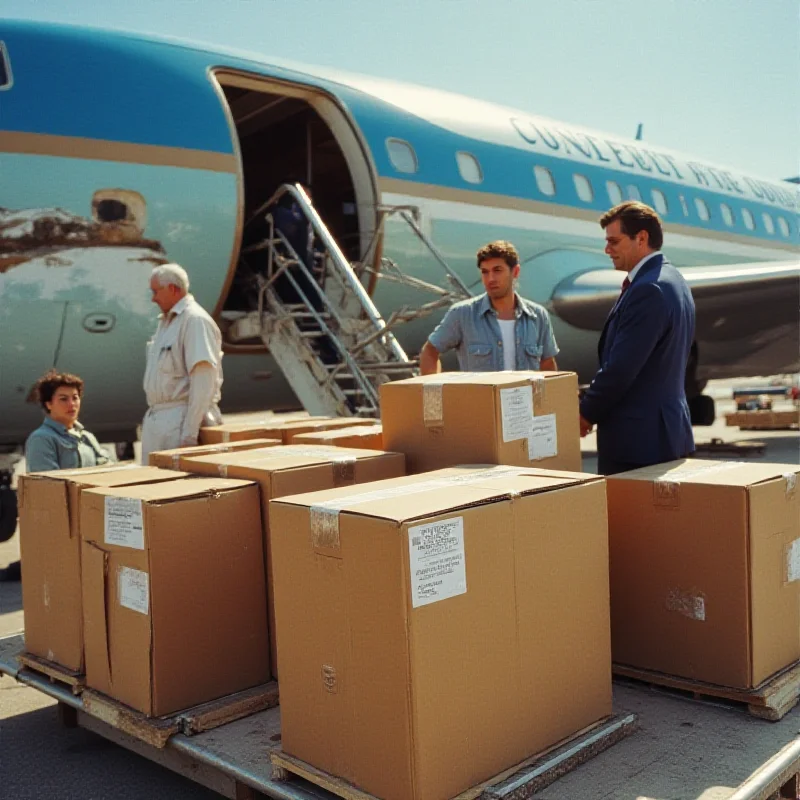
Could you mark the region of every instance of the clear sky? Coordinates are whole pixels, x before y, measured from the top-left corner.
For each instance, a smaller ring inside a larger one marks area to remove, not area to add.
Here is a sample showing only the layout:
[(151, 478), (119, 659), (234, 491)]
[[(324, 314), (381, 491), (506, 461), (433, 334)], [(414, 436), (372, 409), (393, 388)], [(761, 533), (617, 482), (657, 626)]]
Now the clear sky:
[(510, 105), (529, 112), (632, 137), (641, 121), (645, 140), (772, 179), (800, 175), (800, 3), (796, 0), (59, 0), (1, 0), (2, 15), (160, 33), (250, 49), (270, 55), (432, 86)]

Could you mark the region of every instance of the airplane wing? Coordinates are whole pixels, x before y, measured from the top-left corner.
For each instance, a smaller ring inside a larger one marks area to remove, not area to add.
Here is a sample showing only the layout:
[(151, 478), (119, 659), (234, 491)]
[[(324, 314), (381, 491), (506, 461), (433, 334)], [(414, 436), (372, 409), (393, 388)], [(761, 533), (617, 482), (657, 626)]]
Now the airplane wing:
[[(762, 262), (700, 267), (684, 267), (679, 270), (690, 285), (696, 305), (696, 339), (698, 347), (699, 373), (704, 379), (733, 377), (744, 375), (769, 375), (800, 371), (800, 258), (778, 262)], [(549, 306), (560, 319), (579, 329), (601, 331), (608, 313), (619, 294), (623, 275), (611, 269), (599, 269), (573, 275), (556, 285)]]

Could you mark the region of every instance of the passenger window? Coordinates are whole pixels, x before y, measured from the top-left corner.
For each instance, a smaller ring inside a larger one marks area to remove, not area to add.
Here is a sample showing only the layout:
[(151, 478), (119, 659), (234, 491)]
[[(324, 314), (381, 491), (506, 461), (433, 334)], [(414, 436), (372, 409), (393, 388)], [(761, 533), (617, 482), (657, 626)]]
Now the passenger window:
[(747, 208), (742, 208), (741, 213), (744, 224), (747, 229), (751, 231), (755, 230), (755, 222), (754, 217), (751, 211)]
[(623, 202), (623, 194), (620, 185), (614, 181), (609, 180), (606, 183), (607, 194), (613, 207)]
[(778, 220), (778, 226), (780, 230), (782, 236), (788, 238), (790, 235), (790, 228), (789, 224), (785, 218), (779, 215)]
[(0, 90), (3, 90), (11, 88), (13, 81), (7, 50), (4, 42), (0, 40)]
[(592, 202), (594, 196), (592, 186), (588, 178), (579, 174), (574, 174), (573, 177), (574, 183), (578, 197), (582, 201), (588, 203)]
[(627, 190), (628, 200), (641, 201), (641, 194), (639, 188), (633, 184), (629, 184)]
[(666, 197), (663, 192), (657, 189), (653, 189), (651, 193), (655, 210), (662, 215), (666, 215), (668, 211), (668, 206)]
[(734, 218), (733, 213), (730, 207), (726, 203), (721, 203), (720, 208), (722, 215), (723, 220), (725, 224), (729, 227), (734, 227)]
[(679, 194), (679, 199), (684, 217), (689, 217), (690, 214), (688, 205), (684, 196)]
[(701, 198), (695, 198), (694, 202), (696, 210), (698, 215), (702, 221), (709, 221), (710, 217), (710, 212), (708, 206), (705, 201)]
[(483, 180), (483, 176), (481, 167), (476, 157), (467, 152), (459, 151), (456, 155), (457, 164), (461, 177), (467, 182), (475, 184), (480, 184)]
[(534, 166), (534, 173), (538, 189), (543, 194), (550, 196), (556, 195), (556, 187), (554, 178), (550, 170), (545, 167), (538, 165)]
[(399, 172), (406, 173), (416, 173), (418, 170), (418, 161), (413, 147), (407, 141), (393, 138), (389, 138), (386, 143), (388, 154), (393, 167)]
[(762, 219), (764, 226), (766, 230), (769, 234), (775, 234), (775, 227), (773, 219), (767, 212), (762, 212)]

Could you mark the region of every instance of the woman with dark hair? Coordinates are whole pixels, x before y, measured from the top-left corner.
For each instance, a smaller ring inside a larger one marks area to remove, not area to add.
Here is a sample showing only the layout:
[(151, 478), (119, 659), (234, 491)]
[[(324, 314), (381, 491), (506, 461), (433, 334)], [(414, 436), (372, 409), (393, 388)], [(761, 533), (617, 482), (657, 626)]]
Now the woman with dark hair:
[(29, 436), (25, 446), (25, 454), (28, 472), (36, 472), (103, 465), (109, 462), (109, 456), (100, 446), (95, 437), (77, 421), (84, 387), (83, 381), (75, 375), (51, 371), (38, 380), (36, 387), (36, 394), (46, 416), (41, 426)]
[[(39, 379), (35, 388), (35, 393), (46, 415), (42, 425), (28, 437), (25, 447), (27, 472), (37, 472), (103, 465), (110, 461), (108, 454), (102, 450), (96, 438), (77, 421), (84, 385), (82, 380), (75, 375), (50, 371)], [(15, 582), (21, 579), (21, 565), (19, 560), (0, 570), (0, 582)]]

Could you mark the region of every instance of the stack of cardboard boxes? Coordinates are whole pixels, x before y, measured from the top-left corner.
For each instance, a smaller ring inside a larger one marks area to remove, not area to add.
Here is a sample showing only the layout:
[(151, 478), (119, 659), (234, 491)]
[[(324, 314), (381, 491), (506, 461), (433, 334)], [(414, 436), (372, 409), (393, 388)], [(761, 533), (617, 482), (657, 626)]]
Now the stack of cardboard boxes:
[(26, 650), (31, 654), (58, 664), (70, 671), (82, 673), (84, 669), (84, 631), (81, 594), (81, 548), (80, 521), (81, 495), (85, 490), (95, 487), (119, 487), (173, 481), (185, 476), (178, 472), (138, 466), (111, 466), (26, 474), (20, 477), (18, 490), (22, 583)]
[(362, 418), (296, 417), (285, 415), (276, 415), (276, 417), (253, 423), (229, 423), (200, 429), (200, 441), (202, 445), (219, 444), (258, 438), (276, 439), (285, 444), (291, 444), (294, 436), (314, 432), (358, 426), (372, 426), (375, 420)]
[(577, 381), (573, 372), (433, 375), (382, 385), (382, 421), (304, 418), (205, 429), (201, 447), (152, 455), (152, 463), (182, 472), (151, 468), (81, 470), (25, 476), (20, 488), (27, 649), (76, 670), (86, 664), (87, 684), (149, 715), (166, 714), (280, 676), (283, 747), (287, 752), (386, 800), (447, 800), (611, 713), (611, 661), (731, 687), (752, 688), (800, 657), (800, 512), (796, 466), (682, 461), (605, 478), (581, 473)]
[(367, 450), (346, 449), (327, 446), (283, 446), (268, 449), (213, 454), (186, 459), (187, 471), (200, 475), (242, 479), (257, 483), (261, 491), (262, 510), (261, 525), (267, 592), (266, 608), (270, 641), (270, 666), (273, 677), (278, 677), (278, 650), (277, 629), (274, 613), (274, 589), (272, 577), (274, 566), (271, 542), (270, 500), (287, 495), (356, 484), (405, 475), (404, 458), (401, 454)]

